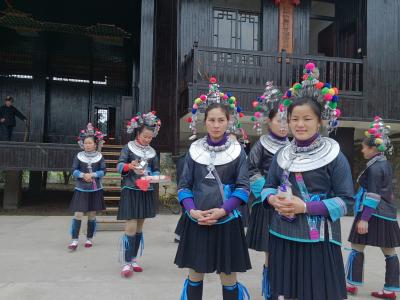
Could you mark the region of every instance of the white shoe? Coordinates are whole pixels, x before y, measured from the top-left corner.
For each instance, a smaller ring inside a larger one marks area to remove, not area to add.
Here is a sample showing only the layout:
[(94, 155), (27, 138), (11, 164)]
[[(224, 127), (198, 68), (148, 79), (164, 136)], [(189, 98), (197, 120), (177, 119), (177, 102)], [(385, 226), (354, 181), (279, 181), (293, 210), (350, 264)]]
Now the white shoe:
[(122, 269), (121, 274), (122, 277), (128, 278), (132, 276), (133, 274), (133, 268), (131, 264), (125, 264)]
[(91, 239), (87, 239), (84, 245), (85, 248), (89, 248), (92, 247), (93, 243), (92, 243)]
[(69, 244), (68, 248), (69, 250), (74, 251), (77, 249), (78, 245), (78, 240), (75, 240), (75, 239)]

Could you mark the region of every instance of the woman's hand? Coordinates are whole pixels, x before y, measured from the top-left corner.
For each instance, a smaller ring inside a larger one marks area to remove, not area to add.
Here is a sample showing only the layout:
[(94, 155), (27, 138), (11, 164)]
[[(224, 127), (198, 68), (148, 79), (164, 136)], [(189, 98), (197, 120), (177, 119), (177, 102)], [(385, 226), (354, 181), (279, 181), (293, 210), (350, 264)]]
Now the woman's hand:
[(357, 230), (358, 234), (367, 234), (368, 232), (368, 222), (363, 220), (359, 220), (361, 221), (358, 221), (357, 226)]
[[(285, 197), (274, 196), (270, 196), (269, 201), (274, 208), (281, 214), (288, 217), (292, 217), (296, 214), (301, 214), (306, 212), (305, 203), (303, 200), (298, 197), (293, 195), (290, 200)], [(272, 199), (272, 204), (271, 202)]]
[(218, 222), (218, 220), (225, 216), (226, 216), (226, 211), (222, 208), (215, 208), (205, 211), (203, 211), (204, 215), (204, 218), (198, 220), (200, 225), (212, 225)]
[(140, 175), (144, 175), (145, 171), (141, 168), (138, 161), (137, 160), (133, 160), (129, 165), (129, 169), (133, 171), (134, 171), (135, 174)]
[(92, 182), (92, 175), (89, 173), (85, 173), (83, 176), (84, 181), (87, 182)]
[(190, 216), (196, 220), (197, 220), (199, 225), (210, 225), (208, 224), (200, 221), (203, 220), (209, 215), (205, 211), (193, 209), (191, 209), (189, 213), (190, 213)]

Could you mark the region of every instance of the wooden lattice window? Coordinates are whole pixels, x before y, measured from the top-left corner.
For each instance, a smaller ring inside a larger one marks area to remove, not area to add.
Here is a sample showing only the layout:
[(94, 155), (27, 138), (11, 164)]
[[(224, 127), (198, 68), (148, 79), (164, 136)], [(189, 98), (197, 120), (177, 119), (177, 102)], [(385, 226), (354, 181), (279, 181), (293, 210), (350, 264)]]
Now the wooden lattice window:
[(259, 50), (260, 18), (259, 13), (244, 11), (226, 9), (214, 8), (213, 13), (213, 46), (216, 47), (249, 50)]

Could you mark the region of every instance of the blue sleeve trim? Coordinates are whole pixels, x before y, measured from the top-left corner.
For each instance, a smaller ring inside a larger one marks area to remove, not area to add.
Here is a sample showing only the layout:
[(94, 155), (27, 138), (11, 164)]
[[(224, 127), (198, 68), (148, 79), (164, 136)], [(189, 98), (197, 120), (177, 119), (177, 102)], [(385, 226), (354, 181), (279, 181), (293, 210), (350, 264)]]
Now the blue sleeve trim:
[(264, 176), (260, 177), (256, 180), (255, 181), (250, 183), (251, 192), (252, 192), (256, 199), (257, 199), (261, 197), (261, 193), (265, 184), (266, 181)]
[(247, 203), (249, 198), (249, 192), (246, 190), (241, 188), (237, 188), (232, 194), (231, 196), (236, 197), (240, 199), (244, 202)]
[(194, 196), (193, 197), (193, 192), (191, 190), (187, 189), (182, 189), (178, 191), (178, 198), (179, 202), (182, 202), (184, 199), (189, 198), (193, 198)]
[(378, 214), (373, 213), (372, 215), (374, 216), (385, 220), (397, 222), (397, 219), (393, 218), (389, 218), (389, 217), (382, 216)]
[(87, 190), (76, 187), (75, 186), (75, 190), (81, 192), (95, 192), (101, 190), (103, 190), (103, 187), (102, 187), (95, 189), (89, 189)]
[(78, 170), (74, 170), (73, 173), (73, 177), (77, 178), (81, 178), (83, 173), (82, 172)]
[(378, 207), (380, 200), (373, 197), (371, 197), (369, 193), (366, 193), (362, 204), (365, 206), (375, 209)]
[(271, 195), (276, 195), (277, 193), (277, 189), (273, 188), (267, 188), (263, 190), (262, 190), (261, 194), (261, 198), (263, 202)]
[(347, 208), (345, 203), (341, 198), (337, 197), (333, 198), (322, 200), (322, 201), (327, 208), (332, 222), (334, 222), (339, 219), (347, 213)]
[(160, 175), (160, 172), (158, 171), (151, 172), (150, 170), (150, 175), (152, 176), (156, 176)]
[(105, 174), (104, 171), (99, 170), (101, 171), (96, 171), (95, 174), (97, 175), (94, 175), (98, 178), (100, 178), (104, 177)]
[(223, 185), (224, 199), (224, 201), (228, 200), (232, 195), (232, 190), (234, 186), (235, 185), (228, 184), (227, 185)]

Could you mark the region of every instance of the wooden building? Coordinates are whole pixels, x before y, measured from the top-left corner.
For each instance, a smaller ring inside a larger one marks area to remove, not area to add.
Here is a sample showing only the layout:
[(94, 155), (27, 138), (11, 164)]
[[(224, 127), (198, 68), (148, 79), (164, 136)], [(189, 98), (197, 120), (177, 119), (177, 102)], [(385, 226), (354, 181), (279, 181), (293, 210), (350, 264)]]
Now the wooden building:
[(8, 0), (0, 4), (0, 98), (10, 95), (14, 97), (16, 106), (29, 118), (29, 134), (24, 143), (25, 129), (20, 122), (16, 128), (13, 142), (0, 142), (0, 169), (18, 171), (68, 170), (78, 147), (74, 145), (76, 132), (90, 120), (107, 133), (108, 143), (121, 144), (128, 139), (124, 132), (126, 122), (134, 111), (156, 110), (163, 122), (163, 128), (156, 142), (157, 150), (178, 154), (181, 131), (180, 121), (187, 113), (192, 99), (207, 88), (208, 77), (216, 76), (224, 90), (235, 94), (246, 113), (251, 113), (251, 101), (263, 91), (265, 82), (271, 79), (284, 90), (300, 79), (304, 64), (311, 59), (321, 70), (321, 80), (329, 82), (340, 89), (344, 128), (338, 131), (338, 138), (350, 159), (357, 122), (369, 121), (374, 115), (379, 115), (391, 122), (398, 122), (400, 109), (399, 104), (400, 64), (397, 59), (400, 48), (400, 2), (396, 0), (245, 0), (123, 0), (112, 3), (101, 0), (93, 1)]

